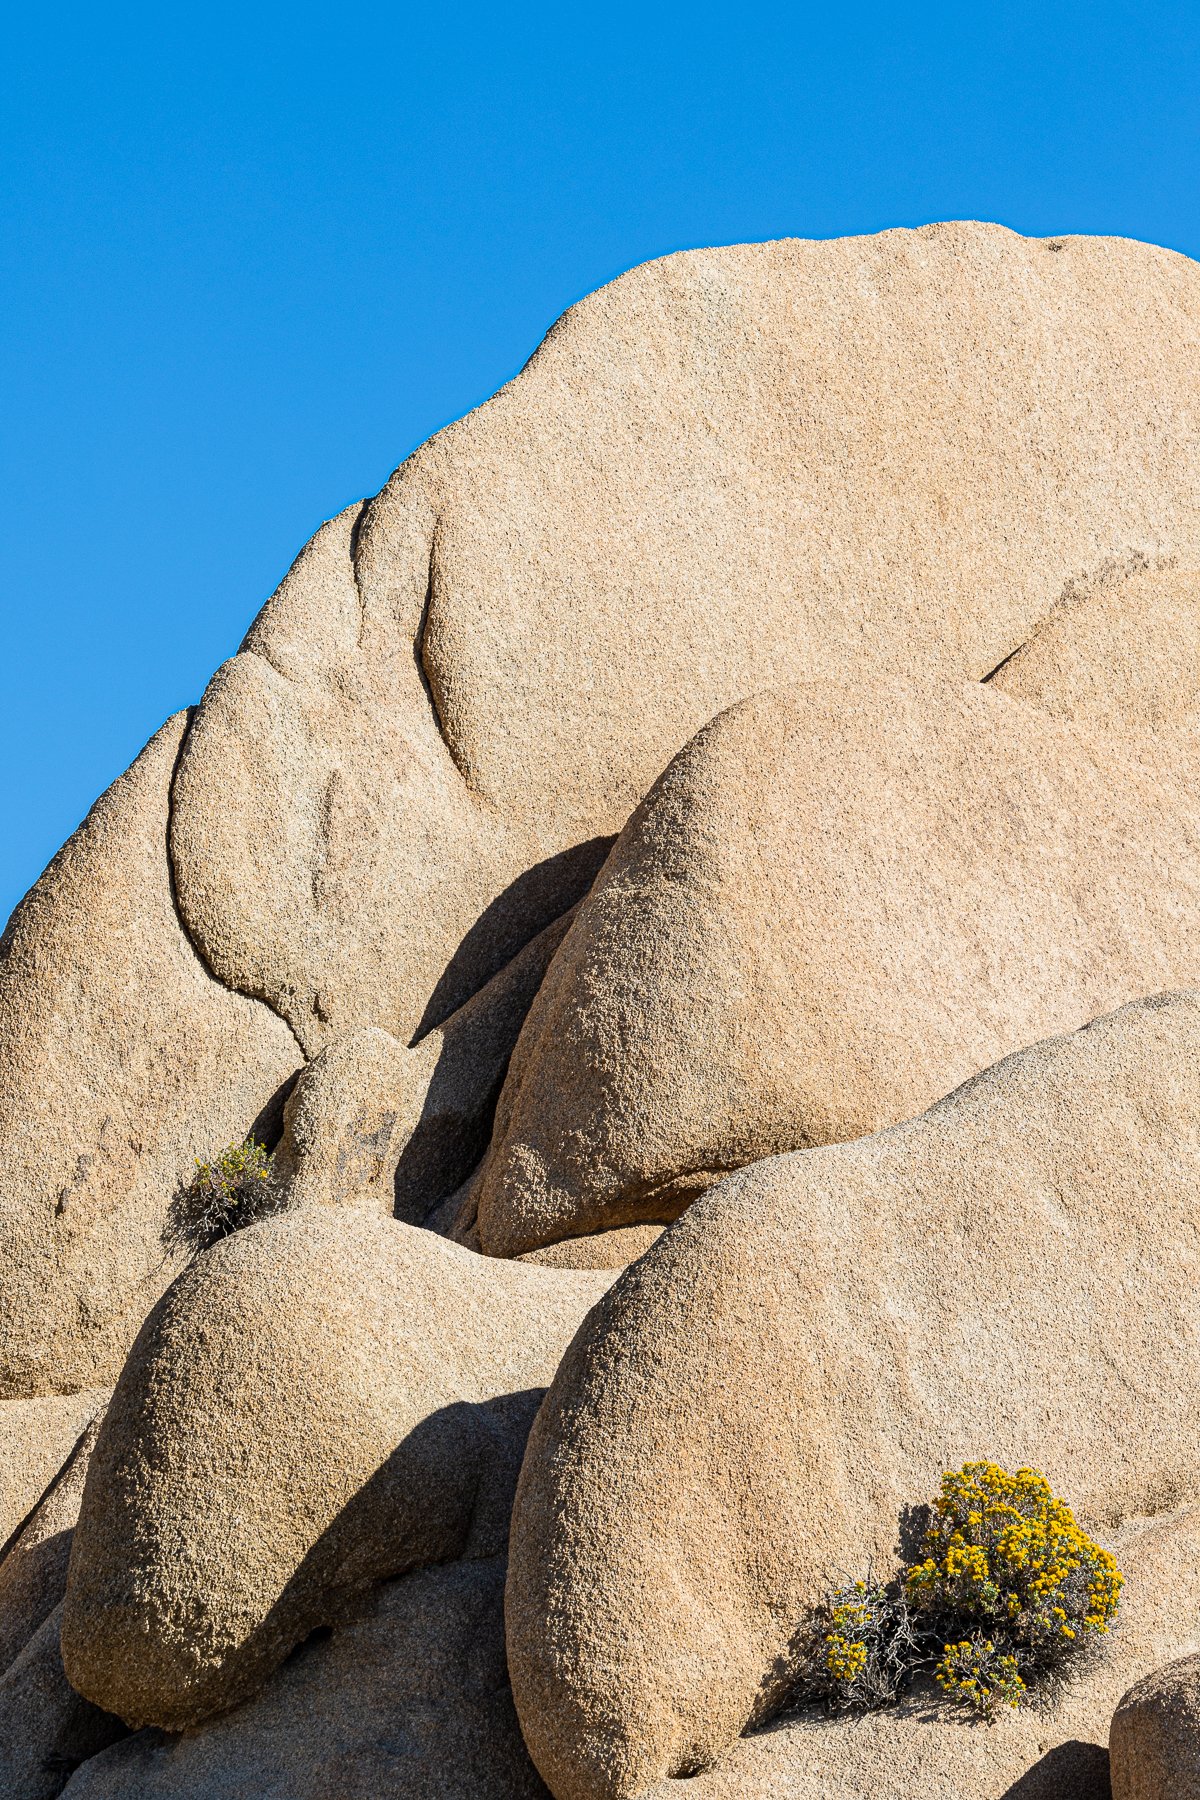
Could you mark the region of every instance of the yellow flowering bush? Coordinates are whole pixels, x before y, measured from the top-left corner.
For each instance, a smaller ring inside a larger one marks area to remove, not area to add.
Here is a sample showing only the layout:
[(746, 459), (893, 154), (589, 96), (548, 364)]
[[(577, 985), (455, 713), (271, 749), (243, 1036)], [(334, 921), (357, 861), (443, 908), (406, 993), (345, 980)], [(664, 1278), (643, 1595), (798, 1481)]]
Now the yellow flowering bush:
[(229, 1144), (212, 1162), (195, 1161), (195, 1173), (182, 1197), (183, 1224), (178, 1234), (195, 1248), (202, 1247), (276, 1209), (269, 1185), (274, 1159), (263, 1144), (251, 1137), (241, 1144)]
[(838, 1708), (886, 1704), (918, 1673), (930, 1670), (946, 1696), (991, 1718), (1004, 1706), (1017, 1706), (1027, 1698), (1029, 1685), (1056, 1672), (1088, 1642), (1106, 1634), (1115, 1620), (1123, 1578), (1111, 1554), (1085, 1534), (1067, 1504), (1054, 1496), (1042, 1474), (1024, 1467), (1012, 1475), (992, 1462), (977, 1462), (943, 1475), (940, 1495), (927, 1510), (918, 1548), (890, 1583), (863, 1580), (834, 1592), (817, 1614), (815, 1665), (806, 1686)]
[[(953, 1618), (974, 1631), (970, 1640), (979, 1650), (986, 1643), (994, 1658), (1008, 1658), (1024, 1678), (1054, 1669), (1083, 1638), (1106, 1634), (1116, 1614), (1123, 1578), (1112, 1556), (1084, 1533), (1067, 1504), (1054, 1496), (1042, 1474), (1024, 1467), (1012, 1475), (991, 1462), (978, 1462), (942, 1476), (942, 1492), (932, 1508), (920, 1559), (903, 1574), (905, 1596), (913, 1613), (937, 1620)], [(1024, 1690), (1005, 1677), (991, 1684), (979, 1656), (972, 1661), (970, 1683), (958, 1678), (960, 1659), (943, 1655), (936, 1674), (945, 1691), (989, 1713), (999, 1704), (1018, 1705)]]
[[(830, 1629), (826, 1637), (825, 1661), (827, 1670), (839, 1682), (848, 1686), (854, 1683), (862, 1673), (868, 1660), (868, 1646), (862, 1634), (868, 1630), (869, 1610), (861, 1599), (846, 1599), (839, 1596), (830, 1611)], [(866, 1594), (866, 1583), (855, 1583), (855, 1593)]]

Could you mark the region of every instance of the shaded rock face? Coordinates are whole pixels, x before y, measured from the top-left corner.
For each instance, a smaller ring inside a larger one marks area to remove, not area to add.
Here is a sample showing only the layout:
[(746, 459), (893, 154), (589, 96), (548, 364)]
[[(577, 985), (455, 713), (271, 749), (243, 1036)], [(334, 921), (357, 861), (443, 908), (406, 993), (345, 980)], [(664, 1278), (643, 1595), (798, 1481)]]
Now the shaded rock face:
[(88, 1463), (99, 1431), (100, 1415), (87, 1427), (23, 1526), (6, 1548), (0, 1563), (0, 1672), (8, 1668), (64, 1596), (71, 1539), (79, 1511)]
[(908, 1118), (1005, 1053), (1154, 990), (1200, 983), (1200, 813), (1179, 756), (1143, 762), (1099, 730), (1063, 724), (980, 684), (907, 687), (894, 682), (876, 689), (821, 682), (765, 693), (717, 717), (677, 756), (632, 816), (557, 956), (520, 1035), (477, 1194), (479, 1244), (491, 1254), (512, 1255), (583, 1232), (674, 1216), (720, 1174), (777, 1152), (851, 1139)]
[[(698, 251), (639, 268), (569, 312), (517, 380), (314, 536), (193, 714), (171, 721), (103, 798), (16, 913), (0, 947), (0, 1509), (0, 1790), (18, 1800), (108, 1796), (625, 1800), (633, 1795), (862, 1800), (1098, 1800), (1107, 1787), (1106, 1718), (1130, 1683), (1198, 1648), (1195, 1353), (1200, 1030), (1195, 984), (1200, 657), (1200, 272), (1184, 257), (1114, 240), (1035, 241), (963, 224), (863, 239)], [(1046, 1709), (976, 1732), (918, 1695), (868, 1721), (769, 1717), (788, 1695), (799, 1619), (830, 1578), (890, 1556), (898, 1513), (968, 1455), (1039, 1463), (1128, 1574), (1119, 1634)], [(252, 1130), (273, 1147), (276, 1215), (182, 1265), (180, 1190), (193, 1162)], [(1190, 1779), (1171, 1673), (1114, 1728), (1113, 1781)], [(499, 1596), (521, 1461), (504, 1653)]]
[(88, 1763), (67, 1785), (68, 1800), (170, 1800), (202, 1795), (208, 1800), (415, 1800), (549, 1800), (521, 1739), (507, 1682), (503, 1634), (503, 1557), (441, 1565), (379, 1588), (345, 1627), (309, 1643), (287, 1662), (262, 1695), (198, 1731), (172, 1737), (157, 1731), (141, 1732)]
[(187, 1726), (254, 1693), (274, 1667), (314, 1628), (334, 1623), (371, 1583), (425, 1564), (504, 1551), (513, 1489), (531, 1420), (568, 1341), (615, 1273), (495, 1266), (466, 1250), (361, 1208), (305, 1210), (243, 1230), (199, 1258), (148, 1319), (115, 1391), (93, 1456), (71, 1555), (62, 1647), (70, 1679), (83, 1694), (133, 1725)]
[(1113, 1800), (1195, 1800), (1200, 1794), (1200, 1654), (1180, 1659), (1143, 1677), (1122, 1698), (1112, 1719), (1110, 1745)]
[(72, 1771), (127, 1733), (124, 1723), (92, 1705), (71, 1686), (64, 1672), (59, 1643), (61, 1601), (37, 1630), (17, 1658), (0, 1677), (0, 1789), (8, 1800), (54, 1800)]
[(859, 1142), (766, 1161), (731, 1177), (700, 1200), (615, 1284), (561, 1364), (528, 1446), (514, 1511), (507, 1604), (509, 1660), (518, 1714), (536, 1764), (559, 1800), (624, 1800), (659, 1779), (705, 1767), (786, 1693), (798, 1622), (846, 1573), (891, 1562), (901, 1510), (935, 1492), (941, 1471), (978, 1458), (1041, 1469), (1095, 1533), (1194, 1496), (1200, 1464), (1196, 1193), (1200, 1172), (1200, 996), (1183, 994), (1140, 1003), (1003, 1061), (916, 1120)]
[[(0, 1792), (9, 1800), (54, 1800), (73, 1769), (128, 1732), (123, 1722), (86, 1701), (68, 1682), (61, 1660), (60, 1627), (71, 1537), (78, 1514), (87, 1466), (99, 1430), (100, 1412), (96, 1413), (24, 1522), (0, 1554)], [(8, 1402), (10, 1406), (43, 1409), (61, 1402)], [(102, 1408), (106, 1395), (91, 1398), (92, 1411)]]

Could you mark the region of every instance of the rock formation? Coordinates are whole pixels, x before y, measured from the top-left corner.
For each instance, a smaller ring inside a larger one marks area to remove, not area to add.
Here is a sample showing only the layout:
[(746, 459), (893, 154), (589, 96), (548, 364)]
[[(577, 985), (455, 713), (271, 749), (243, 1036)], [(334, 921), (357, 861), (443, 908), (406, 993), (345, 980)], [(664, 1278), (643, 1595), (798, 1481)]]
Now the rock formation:
[(152, 1730), (140, 1731), (81, 1768), (65, 1790), (72, 1800), (178, 1800), (185, 1794), (211, 1800), (382, 1800), (547, 1800), (547, 1793), (524, 1749), (507, 1682), (503, 1627), (504, 1560), (498, 1557), (444, 1564), (378, 1587), (336, 1633), (309, 1641), (261, 1697), (220, 1717), (204, 1730), (173, 1735)]
[(64, 1599), (71, 1542), (80, 1507), (87, 1468), (99, 1431), (100, 1417), (96, 1418), (84, 1433), (19, 1532), (9, 1541), (0, 1565), (0, 1671), (7, 1670), (36, 1631)]
[(154, 1235), (163, 1203), (194, 1158), (246, 1128), (300, 1061), (337, 1031), (374, 1024), (404, 1043), (443, 1020), (589, 885), (608, 842), (669, 759), (708, 719), (740, 697), (786, 679), (876, 669), (980, 679), (1020, 647), (1066, 592), (1136, 558), (1200, 567), (1200, 278), (1186, 257), (1115, 239), (1024, 240), (995, 226), (942, 225), (866, 238), (691, 252), (638, 268), (567, 313), (516, 382), (410, 457), (377, 498), (318, 531), (186, 727), (176, 721), (102, 803), (13, 919), (0, 1000), (0, 1165), (5, 1169), (3, 1392), (57, 1392), (109, 1378), (171, 1270)]
[(505, 1256), (603, 1227), (672, 1217), (720, 1174), (780, 1151), (842, 1141), (908, 1118), (1010, 1050), (1086, 1021), (1144, 992), (1200, 984), (1200, 812), (1174, 758), (1157, 767), (1111, 750), (1104, 734), (1058, 723), (979, 684), (907, 688), (894, 681), (876, 692), (822, 682), (765, 693), (718, 716), (673, 761), (626, 826), (540, 991), (519, 1043), (476, 1196), (482, 1249)]
[(0, 1546), (7, 1548), (75, 1448), (108, 1399), (107, 1389), (83, 1389), (66, 1395), (0, 1402)]
[[(694, 251), (640, 267), (570, 310), (514, 382), (412, 455), (378, 495), (321, 527), (193, 710), (167, 723), (50, 865), (0, 939), (0, 1789), (12, 1800), (360, 1800), (632, 1800), (853, 1798), (1102, 1800), (1112, 1716), (1114, 1800), (1184, 1793), (1197, 1759), (1188, 1657), (1199, 1651), (1195, 1194), (1200, 1184), (1200, 270), (1184, 256), (1116, 239), (1035, 239), (964, 223), (862, 238)], [(982, 1732), (921, 1689), (853, 1723), (796, 1707), (791, 1682), (809, 1606), (829, 1576), (893, 1555), (899, 1514), (969, 1454), (1039, 1464), (1127, 1574), (1119, 1631), (1062, 1691)], [(193, 1166), (252, 1134), (271, 1157), (270, 1216), (198, 1251), (186, 1200)]]
[[(714, 1767), (685, 1781), (667, 1779), (646, 1790), (646, 1800), (833, 1800), (959, 1800), (976, 1795), (1001, 1800), (1145, 1800), (1137, 1791), (1123, 1794), (1114, 1725), (1112, 1784), (1105, 1744), (1114, 1707), (1133, 1671), (1150, 1669), (1200, 1640), (1200, 1509), (1191, 1506), (1148, 1520), (1134, 1520), (1112, 1532), (1111, 1541), (1128, 1580), (1120, 1627), (1099, 1662), (1047, 1706), (1024, 1709), (983, 1730), (937, 1705), (929, 1683), (887, 1711), (831, 1720), (816, 1709), (786, 1714), (764, 1729), (741, 1738)], [(1184, 1800), (1185, 1786), (1154, 1792), (1154, 1800)]]
[(181, 715), (164, 726), (129, 770), (102, 798), (16, 911), (0, 944), (0, 1391), (10, 1395), (67, 1394), (113, 1381), (143, 1317), (181, 1265), (166, 1234), (172, 1200), (197, 1156), (249, 1130), (302, 1060), (289, 1028), (262, 1005), (230, 991), (208, 972), (176, 916), (166, 841), (168, 794), (186, 722)]
[(1148, 1000), (1001, 1062), (917, 1119), (855, 1143), (768, 1160), (732, 1176), (694, 1205), (613, 1288), (566, 1355), (530, 1438), (514, 1513), (508, 1600), (510, 1666), (518, 1714), (536, 1763), (559, 1800), (625, 1800), (658, 1779), (706, 1768), (743, 1730), (776, 1709), (794, 1674), (796, 1626), (839, 1579), (892, 1556), (903, 1508), (936, 1489), (940, 1471), (980, 1457), (1041, 1469), (1097, 1531), (1190, 1497), (1200, 1461), (1200, 1251), (1193, 1210), (1200, 1177), (1200, 995)]
[(1111, 1775), (1114, 1800), (1193, 1800), (1200, 1795), (1200, 1655), (1193, 1655), (1156, 1670), (1134, 1685), (1122, 1698), (1111, 1722)]
[(285, 1107), (273, 1178), (287, 1207), (364, 1200), (370, 1195), (384, 1214), (420, 1224), (469, 1177), (487, 1145), (493, 1110), (514, 1044), (549, 963), (574, 913), (572, 909), (548, 926), (460, 1008), (409, 1049), (378, 1027), (364, 1027), (334, 1036), (303, 1070)]
[(15, 1800), (53, 1800), (72, 1771), (127, 1733), (122, 1721), (93, 1706), (70, 1685), (63, 1668), (59, 1640), (62, 1602), (41, 1624), (0, 1679), (0, 1790)]
[(150, 1316), (125, 1366), (94, 1453), (72, 1552), (62, 1643), (68, 1675), (82, 1694), (133, 1724), (185, 1727), (256, 1692), (272, 1669), (315, 1628), (337, 1623), (372, 1583), (429, 1563), (503, 1553), (513, 1489), (533, 1414), (578, 1323), (614, 1277), (609, 1272), (545, 1270), (515, 1263), (498, 1270), (464, 1249), (360, 1207), (303, 1209), (236, 1233), (197, 1259)]
[(1128, 750), (1144, 746), (1159, 764), (1173, 752), (1156, 741), (1165, 732), (1181, 743), (1193, 739), (1200, 719), (1200, 572), (1193, 567), (1143, 566), (1134, 561), (1131, 567), (1110, 569), (1094, 582), (1069, 591), (1021, 647), (988, 680), (993, 688), (1037, 705), (1058, 718), (1087, 725), (1123, 739)]
[(202, 701), (181, 759), (170, 833), (181, 912), (206, 961), (230, 987), (268, 999), (312, 1052), (331, 1030), (376, 1023), (402, 1039), (445, 1015), (587, 883), (597, 863), (581, 846), (616, 830), (678, 747), (733, 699), (791, 677), (876, 667), (983, 677), (1027, 639), (1070, 583), (1131, 555), (1200, 557), (1200, 454), (1193, 426), (1200, 390), (1196, 270), (1186, 259), (1115, 240), (1027, 241), (991, 226), (942, 226), (827, 244), (795, 242), (691, 253), (640, 267), (568, 312), (515, 382), (413, 455), (374, 501), (323, 528)]

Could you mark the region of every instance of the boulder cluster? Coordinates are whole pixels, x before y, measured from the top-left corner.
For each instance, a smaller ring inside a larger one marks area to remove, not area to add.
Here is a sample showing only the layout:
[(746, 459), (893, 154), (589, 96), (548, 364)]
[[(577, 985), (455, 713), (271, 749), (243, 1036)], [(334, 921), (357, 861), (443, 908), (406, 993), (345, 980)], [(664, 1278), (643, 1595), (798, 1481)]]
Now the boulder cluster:
[[(193, 710), (167, 723), (49, 865), (0, 940), (0, 1795), (42, 1800), (1200, 1800), (1200, 267), (1175, 253), (1114, 239), (1031, 240), (971, 224), (680, 254), (635, 270), (571, 310), (512, 384), (412, 455), (380, 493), (322, 527)], [(805, 1630), (838, 1583), (894, 1565), (905, 1514), (972, 1458), (1041, 1470), (1125, 1574), (1118, 1628), (1036, 1703), (986, 1725), (919, 1684), (882, 1710), (842, 1717), (803, 1701)], [(201, 1248), (185, 1227), (193, 1167), (252, 1137), (272, 1159), (255, 1219)]]

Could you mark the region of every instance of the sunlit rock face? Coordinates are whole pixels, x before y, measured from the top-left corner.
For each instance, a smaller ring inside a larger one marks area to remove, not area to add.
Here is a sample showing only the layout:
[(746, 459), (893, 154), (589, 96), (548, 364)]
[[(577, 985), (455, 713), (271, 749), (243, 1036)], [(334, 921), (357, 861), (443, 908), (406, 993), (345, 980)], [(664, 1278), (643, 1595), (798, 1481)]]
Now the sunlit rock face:
[[(15, 1796), (235, 1793), (283, 1767), (296, 1794), (494, 1800), (658, 1800), (686, 1776), (691, 1797), (960, 1792), (962, 1800), (1106, 1791), (1105, 1718), (1130, 1684), (1197, 1647), (1190, 1180), (1197, 1125), (1193, 999), (1151, 997), (1194, 985), (1200, 698), (1200, 268), (1172, 252), (1111, 239), (1030, 240), (966, 223), (852, 239), (694, 251), (640, 267), (570, 310), (512, 384), (412, 455), (378, 496), (322, 526), (192, 712), (167, 722), (17, 908), (0, 950), (0, 1444), (11, 1448), (0, 1572), (4, 1786)], [(1112, 1537), (1129, 1574), (1124, 1632), (1069, 1698), (1003, 1736), (888, 1712), (859, 1733), (813, 1718), (739, 1741), (775, 1693), (764, 1669), (816, 1581), (811, 1539), (886, 1554), (887, 1518), (938, 1465), (972, 1453), (1039, 1460)], [(267, 1219), (199, 1255), (184, 1224), (193, 1165), (252, 1135), (273, 1155)], [(1024, 1333), (1000, 1391), (970, 1401), (960, 1339), (993, 1343), (1007, 1320)], [(961, 1227), (962, 1289), (939, 1288), (921, 1246), (948, 1219)], [(840, 1456), (839, 1419), (855, 1452), (823, 1511), (798, 1445)], [(508, 1692), (498, 1609), (513, 1491), (524, 1456), (508, 1577)], [(1058, 1380), (1050, 1332), (1068, 1317), (1072, 1363)], [(880, 1354), (845, 1361), (838, 1320)], [(908, 1404), (927, 1388), (938, 1428)]]

